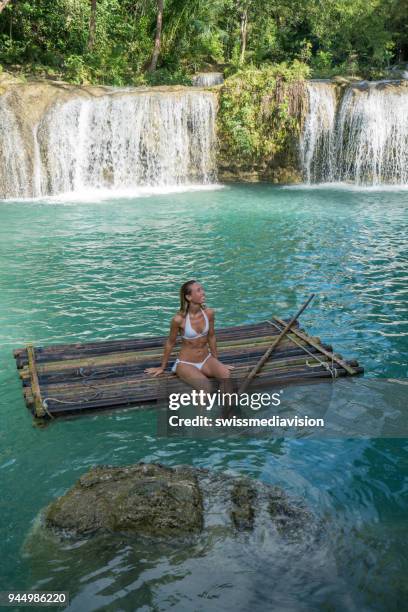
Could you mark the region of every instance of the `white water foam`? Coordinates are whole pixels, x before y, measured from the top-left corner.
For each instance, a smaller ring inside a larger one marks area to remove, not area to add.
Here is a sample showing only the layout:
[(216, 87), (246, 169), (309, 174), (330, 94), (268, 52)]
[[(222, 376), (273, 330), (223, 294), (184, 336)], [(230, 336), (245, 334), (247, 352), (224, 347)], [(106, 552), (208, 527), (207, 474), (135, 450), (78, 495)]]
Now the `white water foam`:
[(408, 191), (408, 184), (391, 184), (371, 185), (357, 184), (338, 181), (336, 182), (332, 182), (310, 183), (302, 183), (277, 187), (286, 190), (308, 190), (312, 191), (317, 190), (337, 190), (344, 191), (367, 192), (399, 192), (403, 193)]
[(174, 194), (203, 191), (210, 191), (223, 189), (224, 185), (216, 182), (211, 184), (190, 184), (167, 186), (131, 188), (127, 189), (91, 188), (75, 192), (72, 191), (51, 196), (38, 196), (27, 198), (0, 199), (0, 204), (7, 204), (11, 202), (16, 202), (50, 204), (100, 203), (109, 200), (130, 200), (148, 197), (163, 196)]

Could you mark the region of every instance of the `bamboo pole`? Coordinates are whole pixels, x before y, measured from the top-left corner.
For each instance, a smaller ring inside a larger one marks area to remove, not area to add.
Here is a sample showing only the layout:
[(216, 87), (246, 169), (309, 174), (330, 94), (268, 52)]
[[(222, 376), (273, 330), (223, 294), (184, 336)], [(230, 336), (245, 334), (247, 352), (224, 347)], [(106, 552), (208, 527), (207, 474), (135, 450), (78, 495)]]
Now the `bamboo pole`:
[[(143, 404), (158, 401), (161, 396), (157, 378), (140, 384), (141, 380), (127, 380), (125, 387), (122, 381), (113, 381), (108, 385), (99, 385), (97, 395), (93, 396), (93, 388), (87, 385), (75, 388), (77, 386), (45, 387), (42, 390), (47, 399), (50, 416), (56, 413), (61, 414), (69, 412), (80, 412), (84, 410), (95, 409), (111, 406), (119, 406)], [(332, 376), (323, 366), (311, 368), (303, 364), (295, 364), (291, 367), (286, 366), (278, 368), (273, 368), (271, 363), (267, 363), (259, 374), (257, 379), (258, 385), (282, 384), (291, 382), (296, 383), (306, 382), (311, 379), (324, 379)], [(159, 382), (173, 391), (181, 384), (185, 389), (185, 383), (170, 375)], [(248, 366), (242, 366), (238, 369), (234, 370), (233, 377), (238, 381), (244, 377), (250, 369)], [(337, 367), (335, 376), (345, 376), (348, 372), (342, 367)], [(30, 406), (31, 394), (31, 388), (26, 391), (26, 401)], [(362, 372), (364, 368), (357, 367), (358, 373)]]
[[(91, 378), (82, 380), (74, 379), (55, 382), (51, 381), (42, 385), (42, 392), (44, 396), (53, 395), (63, 392), (76, 393), (80, 396), (83, 393), (91, 393), (93, 388), (101, 392), (110, 388), (117, 388), (125, 390), (131, 386), (141, 389), (153, 386), (159, 381), (166, 380), (173, 380), (175, 377), (171, 374), (166, 374), (165, 377), (146, 377), (139, 373), (128, 373), (124, 376), (117, 376), (95, 380)], [(290, 371), (299, 366), (307, 366), (308, 356), (303, 354), (277, 360), (271, 360), (264, 365), (263, 371), (273, 373), (282, 369)], [(250, 363), (246, 362), (238, 365), (234, 370), (237, 374), (249, 371), (254, 367)], [(325, 362), (329, 358), (324, 357)]]
[(35, 416), (38, 418), (43, 418), (46, 413), (43, 407), (40, 388), (38, 380), (37, 372), (36, 368), (34, 348), (32, 343), (27, 345), (27, 351), (29, 366), (31, 377), (31, 385), (32, 393), (34, 401), (34, 406)]
[[(146, 359), (125, 364), (116, 365), (110, 364), (101, 364), (79, 368), (64, 362), (64, 367), (58, 370), (50, 369), (44, 364), (41, 366), (37, 364), (37, 373), (40, 386), (63, 384), (71, 382), (81, 384), (88, 382), (103, 384), (105, 380), (139, 375), (143, 380), (150, 377), (144, 374), (144, 368), (156, 365), (158, 358), (156, 359)], [(243, 351), (223, 351), (222, 356), (225, 361), (235, 366), (254, 364), (264, 352), (260, 347), (251, 347)], [(270, 358), (270, 363), (275, 364), (283, 359), (292, 360), (306, 355), (304, 349), (307, 344), (300, 341), (301, 347), (294, 344), (287, 348), (280, 346)], [(29, 368), (25, 367), (18, 372), (24, 386), (30, 383), (31, 378)], [(316, 348), (311, 347), (310, 352), (319, 353)], [(331, 350), (331, 345), (324, 345), (327, 349)]]
[[(151, 403), (156, 403), (162, 396), (157, 393), (157, 389), (153, 388), (146, 392), (142, 395), (130, 392), (126, 395), (108, 394), (108, 395), (86, 401), (73, 399), (66, 403), (53, 403), (50, 398), (48, 409), (52, 416), (73, 412), (80, 412), (95, 409), (122, 407), (131, 405), (136, 406)], [(305, 383), (317, 379), (331, 379), (331, 373), (324, 369), (317, 371), (314, 369), (305, 368), (302, 370), (280, 372), (275, 376), (265, 375), (265, 372), (260, 372), (258, 382), (259, 386), (267, 386), (271, 384), (283, 384), (294, 383), (292, 384)], [(175, 392), (179, 390), (184, 391), (188, 387), (180, 385), (170, 388)], [(337, 375), (342, 377), (348, 374), (343, 368), (338, 368)], [(360, 373), (364, 368), (359, 368)]]
[[(143, 363), (148, 360), (155, 360), (159, 361), (162, 355), (162, 350), (153, 352), (141, 352), (105, 353), (97, 356), (67, 359), (55, 361), (44, 361), (40, 363), (36, 362), (39, 375), (47, 372), (61, 371), (66, 369), (91, 367), (108, 366), (112, 367), (132, 364)], [(252, 341), (248, 340), (245, 342), (241, 339), (238, 344), (234, 343), (230, 343), (225, 346), (222, 342), (217, 344), (221, 352), (229, 350), (244, 351), (253, 348), (261, 349), (269, 345), (272, 340), (276, 338), (276, 334)], [(287, 348), (292, 345), (290, 342), (290, 335), (283, 340), (282, 345)], [(177, 352), (173, 352), (170, 358), (175, 358)]]
[[(95, 362), (113, 358), (119, 361), (124, 361), (128, 359), (143, 359), (144, 357), (157, 356), (161, 357), (163, 352), (163, 345), (122, 350), (107, 350), (102, 348), (99, 352), (94, 351), (78, 353), (67, 349), (66, 353), (52, 353), (46, 354), (43, 352), (37, 358), (37, 364), (39, 368), (51, 364), (61, 364), (61, 368), (66, 362), (74, 362), (79, 364)], [(272, 333), (250, 337), (238, 337), (231, 339), (218, 339), (217, 344), (220, 349), (235, 348), (243, 347), (260, 344), (265, 344), (271, 341), (277, 334), (271, 334)], [(17, 358), (17, 368), (21, 369), (27, 364), (27, 358), (23, 356)], [(177, 344), (175, 352), (180, 348)]]
[[(335, 354), (329, 351), (324, 348), (318, 343), (308, 336), (298, 330), (292, 330), (294, 334), (310, 345), (319, 350), (323, 354), (327, 357), (334, 361), (342, 367), (351, 375), (356, 375), (358, 372), (345, 361), (336, 356)], [(274, 315), (273, 319), (277, 321), (280, 325), (284, 325), (284, 322), (280, 319)]]
[[(57, 356), (63, 357), (68, 353), (72, 353), (78, 357), (106, 352), (141, 350), (149, 348), (162, 348), (164, 342), (168, 336), (158, 336), (154, 337), (140, 337), (118, 340), (100, 341), (85, 343), (56, 344), (43, 347), (36, 347), (37, 353), (36, 361), (39, 362)], [(267, 321), (263, 321), (258, 323), (224, 327), (216, 330), (217, 338), (224, 341), (248, 337), (255, 335), (264, 335), (270, 333), (268, 330), (269, 326)], [(13, 349), (13, 355), (15, 359), (26, 359), (27, 355), (26, 348)], [(176, 344), (181, 344), (181, 338), (177, 338)]]
[[(53, 371), (49, 371), (44, 364), (41, 366), (37, 364), (38, 379), (41, 386), (51, 384), (63, 383), (65, 381), (84, 381), (91, 380), (103, 382), (104, 379), (109, 379), (119, 377), (124, 377), (133, 374), (140, 374), (147, 367), (152, 367), (157, 364), (158, 359), (149, 359), (140, 362), (136, 362), (113, 367), (105, 364), (97, 367), (87, 367), (83, 369), (75, 367), (68, 367), (68, 363), (64, 369)], [(223, 351), (222, 356), (223, 360), (235, 366), (255, 362), (264, 352), (259, 347), (251, 348), (241, 351)], [(301, 342), (300, 347), (294, 344), (289, 348), (282, 350), (280, 346), (271, 357), (270, 362), (274, 364), (279, 360), (286, 359), (300, 358), (305, 356), (305, 350), (306, 343)], [(19, 370), (19, 376), (25, 386), (30, 380), (30, 373), (28, 367)], [(315, 354), (320, 352), (315, 348), (310, 346), (309, 352)], [(329, 351), (333, 348), (329, 345), (324, 345)]]
[[(180, 380), (169, 373), (168, 375), (158, 378), (151, 377), (147, 379), (143, 379), (137, 376), (122, 378), (105, 379), (101, 381), (96, 385), (91, 380), (87, 383), (78, 384), (77, 382), (69, 383), (44, 385), (42, 388), (42, 393), (44, 397), (48, 397), (80, 399), (86, 395), (93, 395), (100, 396), (104, 394), (113, 392), (121, 395), (125, 395), (130, 392), (138, 393), (142, 399), (144, 393), (152, 389)], [(272, 362), (266, 363), (259, 375), (272, 379), (278, 374), (292, 374), (300, 370), (303, 372), (309, 372), (312, 370), (316, 372), (326, 371), (325, 364), (329, 362), (329, 358), (324, 357), (321, 362), (311, 368), (307, 361), (307, 356), (302, 359), (298, 359), (288, 363), (285, 359), (276, 364)], [(240, 380), (244, 378), (247, 373), (251, 371), (252, 366), (245, 364), (235, 369), (232, 374), (234, 379)]]
[(268, 359), (271, 354), (286, 334), (287, 334), (291, 327), (313, 299), (316, 294), (311, 294), (306, 301), (298, 311), (290, 320), (275, 340), (269, 349), (265, 353), (258, 362), (241, 385), (238, 391), (238, 394), (245, 392), (251, 382)]

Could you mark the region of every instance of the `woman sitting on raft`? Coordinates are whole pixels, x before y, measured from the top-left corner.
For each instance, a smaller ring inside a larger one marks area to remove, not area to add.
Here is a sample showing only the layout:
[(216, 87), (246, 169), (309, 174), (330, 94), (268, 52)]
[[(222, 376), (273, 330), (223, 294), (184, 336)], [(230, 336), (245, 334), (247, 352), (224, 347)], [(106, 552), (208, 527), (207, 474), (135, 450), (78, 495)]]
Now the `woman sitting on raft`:
[(207, 377), (213, 377), (225, 383), (230, 379), (230, 371), (235, 366), (225, 365), (218, 360), (214, 324), (215, 317), (214, 310), (205, 306), (205, 293), (201, 284), (195, 280), (190, 280), (182, 285), (180, 289), (180, 311), (172, 318), (169, 336), (165, 344), (161, 367), (147, 368), (144, 372), (157, 376), (163, 373), (167, 366), (168, 360), (176, 342), (178, 331), (183, 339), (179, 355), (171, 369), (178, 377), (193, 387), (210, 391), (212, 387)]

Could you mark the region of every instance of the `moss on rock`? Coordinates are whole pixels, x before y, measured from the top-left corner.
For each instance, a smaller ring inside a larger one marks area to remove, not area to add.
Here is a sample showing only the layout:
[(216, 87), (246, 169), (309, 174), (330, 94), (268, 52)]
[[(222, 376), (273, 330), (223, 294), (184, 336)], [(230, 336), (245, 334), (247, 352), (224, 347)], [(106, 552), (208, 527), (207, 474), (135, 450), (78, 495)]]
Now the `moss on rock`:
[(226, 181), (233, 180), (253, 182), (262, 180), (279, 183), (301, 182), (301, 174), (299, 166), (298, 143), (307, 107), (307, 96), (305, 79), (308, 75), (308, 67), (299, 62), (295, 62), (289, 66), (285, 64), (270, 66), (260, 69), (245, 69), (228, 78), (220, 89), (219, 96), (219, 108), (217, 117), (219, 178)]

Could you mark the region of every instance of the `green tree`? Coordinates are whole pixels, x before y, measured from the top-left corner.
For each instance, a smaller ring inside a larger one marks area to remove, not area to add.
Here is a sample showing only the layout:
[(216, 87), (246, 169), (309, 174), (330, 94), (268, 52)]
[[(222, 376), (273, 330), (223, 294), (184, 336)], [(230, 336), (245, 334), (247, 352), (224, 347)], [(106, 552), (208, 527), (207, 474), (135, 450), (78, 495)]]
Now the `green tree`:
[(57, 75), (73, 82), (107, 83), (114, 85), (168, 82), (186, 82), (194, 71), (221, 65), (229, 75), (248, 65), (259, 67), (298, 60), (310, 66), (315, 76), (329, 76), (350, 71), (365, 77), (381, 77), (391, 63), (408, 61), (408, 0), (267, 0), (165, 0), (145, 0), (138, 2), (131, 0), (0, 0), (0, 64), (28, 73)]
[(0, 0), (0, 14), (3, 10), (11, 0)]
[(154, 47), (152, 56), (149, 67), (149, 72), (153, 72), (156, 69), (161, 47), (161, 40), (163, 17), (163, 13), (164, 7), (163, 0), (157, 0), (157, 11), (156, 26)]

